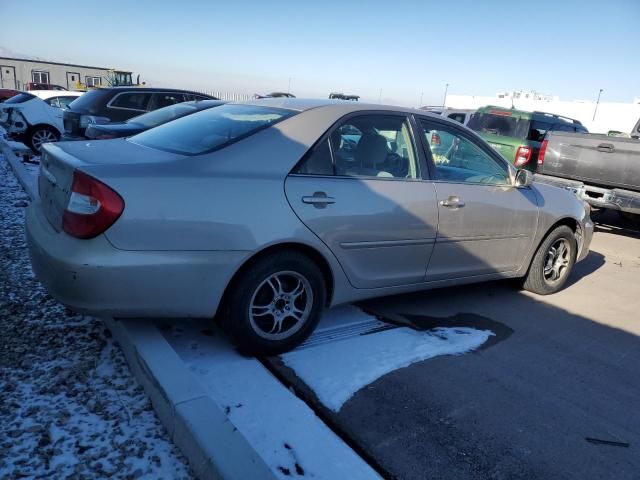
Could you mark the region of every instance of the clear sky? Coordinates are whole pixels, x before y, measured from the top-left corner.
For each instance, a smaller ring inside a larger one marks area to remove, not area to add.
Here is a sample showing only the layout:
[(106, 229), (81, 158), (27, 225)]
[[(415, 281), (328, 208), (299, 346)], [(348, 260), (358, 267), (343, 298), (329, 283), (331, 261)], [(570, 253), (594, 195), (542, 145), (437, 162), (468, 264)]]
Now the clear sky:
[(640, 96), (640, 63), (637, 50), (640, 43), (640, 0), (579, 1), (431, 0), (292, 1), (244, 0), (213, 1), (109, 0), (86, 2), (60, 0), (0, 0), (0, 46), (15, 52), (56, 61), (129, 69), (151, 84), (248, 93), (286, 91), (291, 78), (291, 92), (299, 96), (325, 97), (332, 91), (359, 94), (365, 99), (382, 101), (416, 106), (423, 95), (423, 104), (441, 104), (446, 82), (452, 94), (493, 95), (500, 90), (531, 89), (569, 99), (594, 99), (603, 87), (602, 101), (628, 101)]

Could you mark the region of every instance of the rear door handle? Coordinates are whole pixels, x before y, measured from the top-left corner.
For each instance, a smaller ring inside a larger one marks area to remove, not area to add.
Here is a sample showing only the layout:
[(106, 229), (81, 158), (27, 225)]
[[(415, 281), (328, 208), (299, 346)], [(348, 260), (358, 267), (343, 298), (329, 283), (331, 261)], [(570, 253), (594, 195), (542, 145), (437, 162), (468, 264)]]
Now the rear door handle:
[(613, 153), (615, 149), (614, 145), (609, 143), (603, 143), (599, 145), (598, 144), (597, 149), (598, 151), (606, 153)]
[(454, 209), (464, 207), (465, 203), (460, 200), (459, 197), (455, 196), (451, 196), (447, 199), (439, 202), (440, 205), (445, 207)]
[(306, 204), (310, 204), (317, 208), (326, 208), (327, 205), (335, 203), (335, 198), (327, 196), (326, 192), (316, 192), (311, 196), (306, 196), (302, 197), (302, 202)]

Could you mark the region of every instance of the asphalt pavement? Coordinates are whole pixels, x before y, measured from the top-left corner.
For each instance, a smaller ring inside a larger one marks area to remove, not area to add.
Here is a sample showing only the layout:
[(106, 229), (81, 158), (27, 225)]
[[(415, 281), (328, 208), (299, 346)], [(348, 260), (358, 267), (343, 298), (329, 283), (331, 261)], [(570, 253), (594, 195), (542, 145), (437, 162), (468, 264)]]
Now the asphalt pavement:
[(272, 360), (277, 373), (293, 386), (344, 438), (387, 477), (406, 479), (610, 479), (640, 479), (640, 295), (640, 233), (612, 212), (598, 217), (599, 223), (588, 258), (576, 266), (568, 288), (557, 294), (543, 297), (521, 291), (514, 281), (493, 282), (379, 299), (360, 304), (367, 312), (420, 329), (439, 327), (468, 327), (491, 330), (495, 335), (477, 351), (459, 356), (440, 356), (389, 373), (356, 393), (336, 414), (323, 407), (312, 392), (289, 370)]

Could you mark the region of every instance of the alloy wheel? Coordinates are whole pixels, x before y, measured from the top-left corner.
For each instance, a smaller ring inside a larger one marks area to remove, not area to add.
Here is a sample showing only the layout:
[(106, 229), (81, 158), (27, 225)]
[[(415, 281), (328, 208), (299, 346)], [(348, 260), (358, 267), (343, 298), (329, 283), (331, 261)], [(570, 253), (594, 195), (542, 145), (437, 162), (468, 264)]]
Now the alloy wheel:
[(303, 275), (293, 271), (281, 271), (271, 275), (261, 282), (252, 295), (249, 307), (249, 317), (251, 325), (256, 334), (267, 340), (281, 340), (289, 337), (301, 329), (309, 318), (313, 304), (313, 293), (310, 283)]
[(552, 244), (547, 253), (543, 272), (545, 280), (552, 285), (562, 280), (567, 273), (571, 255), (571, 247), (567, 239), (563, 238), (560, 238)]
[(47, 129), (37, 130), (37, 131), (33, 133), (32, 138), (32, 143), (34, 148), (38, 151), (40, 151), (41, 147), (44, 143), (51, 142), (56, 142), (57, 138), (55, 134), (51, 131)]

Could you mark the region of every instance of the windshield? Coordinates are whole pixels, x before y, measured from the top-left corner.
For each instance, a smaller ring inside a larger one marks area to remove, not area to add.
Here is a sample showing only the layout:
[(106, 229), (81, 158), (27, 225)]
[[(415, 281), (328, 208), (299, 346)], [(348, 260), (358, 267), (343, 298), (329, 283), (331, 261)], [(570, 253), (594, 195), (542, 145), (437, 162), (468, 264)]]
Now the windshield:
[(4, 104), (14, 104), (23, 103), (27, 101), (37, 97), (31, 94), (23, 92), (21, 92), (5, 101)]
[(164, 124), (132, 137), (128, 140), (137, 144), (174, 153), (190, 155), (198, 155), (222, 148), (234, 142), (257, 132), (293, 115), (295, 112), (282, 109), (249, 105), (228, 104), (192, 114), (169, 123)]
[(85, 93), (80, 96), (69, 105), (70, 109), (82, 110), (87, 110), (91, 111), (92, 108), (97, 105), (97, 104), (101, 98), (109, 93), (109, 90), (97, 89), (95, 90), (91, 90)]
[(199, 110), (192, 101), (188, 103), (181, 103), (172, 105), (134, 117), (126, 121), (125, 123), (132, 123), (141, 125), (147, 128), (152, 128), (170, 121), (195, 112)]
[(467, 126), (476, 132), (511, 137), (524, 137), (527, 131), (528, 121), (509, 116), (508, 112), (504, 114), (474, 113), (469, 121)]

